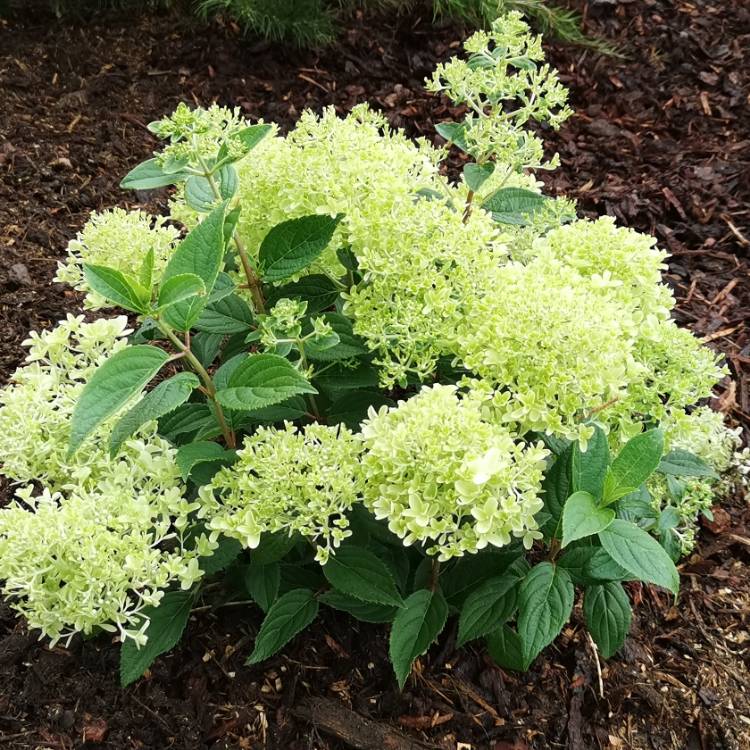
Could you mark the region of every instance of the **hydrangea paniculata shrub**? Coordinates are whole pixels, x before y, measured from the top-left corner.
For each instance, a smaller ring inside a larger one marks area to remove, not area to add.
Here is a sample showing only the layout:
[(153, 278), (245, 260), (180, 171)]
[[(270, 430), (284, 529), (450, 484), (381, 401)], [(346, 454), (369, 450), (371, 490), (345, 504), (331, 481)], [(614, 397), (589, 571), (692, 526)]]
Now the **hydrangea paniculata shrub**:
[[(87, 309), (124, 308), (138, 323), (129, 331), (126, 318), (70, 319), (29, 339), (30, 355), (0, 395), (1, 472), (16, 485), (14, 500), (0, 512), (0, 581), (11, 604), (52, 641), (108, 629), (122, 638), (122, 684), (136, 680), (159, 654), (177, 642), (196, 601), (211, 601), (218, 587), (251, 598), (265, 613), (249, 663), (269, 657), (315, 619), (321, 605), (391, 627), (390, 655), (400, 685), (452, 615), (458, 617), (458, 644), (485, 638), (492, 658), (508, 669), (525, 669), (570, 619), (577, 588), (582, 589), (586, 624), (605, 658), (618, 651), (630, 626), (630, 605), (624, 582), (638, 579), (678, 592), (677, 558), (692, 548), (697, 514), (706, 514), (736, 461), (737, 435), (701, 403), (724, 373), (714, 354), (672, 320), (673, 295), (661, 281), (665, 255), (650, 238), (605, 219), (578, 221), (572, 201), (544, 197), (532, 171), (554, 167), (528, 121), (556, 128), (570, 115), (565, 91), (520, 15), (511, 13), (466, 42), (467, 57), (440, 65), (427, 86), (468, 110), (463, 121), (439, 124), (445, 146), (410, 140), (365, 105), (341, 119), (332, 111), (303, 114), (296, 128), (283, 138), (271, 124), (247, 124), (235, 109), (184, 107), (149, 127), (166, 146), (127, 175), (122, 186), (142, 190), (174, 186), (168, 219), (116, 209), (93, 215), (70, 248), (57, 276), (84, 294)], [(467, 158), (460, 181), (451, 181), (440, 167), (451, 148)]]

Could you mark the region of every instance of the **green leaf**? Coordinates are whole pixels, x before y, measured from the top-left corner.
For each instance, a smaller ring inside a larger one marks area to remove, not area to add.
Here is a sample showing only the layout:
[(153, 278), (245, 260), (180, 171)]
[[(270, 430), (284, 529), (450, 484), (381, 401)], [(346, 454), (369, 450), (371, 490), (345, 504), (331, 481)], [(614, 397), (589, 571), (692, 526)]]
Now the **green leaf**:
[(346, 612), (358, 620), (370, 623), (391, 623), (398, 611), (398, 607), (366, 602), (338, 591), (332, 590), (321, 595), (318, 600), (325, 605), (337, 610)]
[(246, 410), (258, 409), (278, 403), (298, 394), (307, 393), (317, 393), (316, 389), (310, 384), (288, 360), (273, 354), (255, 354), (247, 357), (238, 365), (229, 378), (228, 387), (217, 392), (217, 400), (224, 406), (231, 409)]
[[(194, 274), (202, 280), (207, 295), (211, 293), (222, 265), (225, 247), (224, 242), (223, 227), (226, 204), (222, 204), (214, 210), (182, 240), (169, 262), (162, 277), (162, 285), (175, 276), (186, 274)], [(190, 298), (169, 307), (164, 313), (164, 317), (170, 325), (182, 331), (189, 330), (199, 317), (207, 303), (207, 296)]]
[(608, 528), (599, 533), (599, 538), (604, 549), (616, 563), (640, 580), (661, 586), (677, 594), (679, 587), (679, 575), (671, 558), (653, 537), (633, 523), (616, 518)]
[(570, 617), (574, 600), (574, 587), (568, 573), (565, 569), (548, 562), (536, 564), (521, 583), (519, 597), (518, 631), (523, 643), (524, 668), (527, 668), (541, 651), (554, 640)]
[(153, 273), (155, 261), (155, 253), (153, 247), (147, 251), (139, 271), (138, 280), (141, 286), (147, 290), (151, 289), (153, 281)]
[(585, 491), (597, 499), (601, 497), (604, 485), (605, 478), (610, 458), (607, 436), (599, 426), (595, 426), (595, 431), (588, 443), (586, 452), (581, 451), (579, 442), (575, 441), (572, 445), (571, 468), (572, 492)]
[(502, 668), (515, 671), (525, 671), (527, 667), (524, 660), (522, 640), (518, 634), (507, 625), (503, 625), (501, 628), (487, 635), (486, 640), (488, 652), (492, 659)]
[(379, 376), (377, 368), (366, 362), (362, 362), (354, 369), (341, 365), (335, 365), (327, 369), (325, 373), (314, 378), (317, 385), (328, 394), (335, 396), (342, 392), (369, 389), (377, 389), (379, 385)]
[(615, 512), (607, 508), (599, 508), (594, 497), (587, 492), (579, 491), (570, 496), (567, 500), (563, 509), (562, 522), (562, 547), (564, 548), (573, 541), (596, 534), (609, 526), (615, 518)]
[(263, 138), (271, 132), (272, 126), (268, 124), (255, 124), (247, 127), (237, 133), (235, 137), (242, 143), (245, 153), (247, 153), (257, 146)]
[(185, 200), (190, 207), (202, 213), (207, 213), (211, 211), (219, 200), (227, 200), (232, 198), (237, 189), (238, 181), (236, 172), (232, 166), (226, 164), (214, 174), (213, 178), (218, 188), (220, 196), (215, 195), (209, 179), (201, 176), (193, 175), (188, 178), (185, 187)]
[(353, 391), (345, 394), (333, 402), (326, 415), (328, 424), (333, 425), (339, 423), (343, 423), (351, 429), (356, 430), (366, 417), (370, 407), (378, 409), (382, 406), (394, 406), (395, 402), (378, 391)]
[(565, 502), (572, 491), (571, 462), (572, 445), (558, 456), (546, 473), (543, 482), (543, 488), (544, 510), (549, 513), (551, 517), (541, 528), (546, 537), (559, 537), (561, 533), (560, 523)]
[[(628, 521), (639, 522), (645, 519), (656, 519), (656, 510), (653, 504), (653, 499), (644, 485), (634, 492), (626, 494), (617, 500), (612, 506), (615, 510), (617, 517)], [(667, 475), (668, 483), (671, 477)]]
[(223, 537), (218, 541), (219, 547), (209, 556), (204, 556), (199, 558), (199, 567), (203, 571), (205, 576), (211, 576), (224, 570), (232, 564), (239, 556), (243, 550), (241, 543), (237, 540), (231, 538)]
[(193, 336), (191, 340), (191, 349), (194, 354), (202, 365), (206, 368), (210, 367), (213, 363), (221, 347), (224, 337), (220, 334), (204, 332), (200, 332)]
[(463, 177), (469, 189), (474, 192), (478, 191), (487, 180), (492, 176), (495, 166), (492, 162), (481, 165), (476, 163), (466, 164), (463, 169)]
[(478, 587), (466, 600), (460, 612), (457, 644), (459, 648), (467, 642), (487, 635), (501, 626), (513, 615), (517, 605), (518, 576), (506, 574), (488, 580)]
[(91, 289), (109, 301), (127, 310), (140, 313), (147, 313), (150, 305), (150, 290), (145, 289), (134, 279), (115, 269), (97, 265), (84, 264), (83, 269), (86, 280)]
[(166, 593), (157, 607), (147, 607), (142, 614), (150, 620), (146, 633), (148, 640), (139, 650), (132, 639), (125, 640), (120, 651), (120, 686), (125, 687), (141, 677), (151, 665), (157, 657), (173, 648), (180, 640), (188, 620), (194, 597), (191, 592), (174, 591)]
[(197, 330), (212, 333), (225, 335), (227, 334), (244, 333), (252, 329), (253, 317), (250, 307), (242, 298), (234, 294), (230, 294), (220, 300), (208, 305), (202, 312), (194, 326)]
[(438, 591), (434, 592), (427, 589), (420, 589), (407, 598), (402, 609), (399, 609), (392, 624), (389, 647), (389, 654), (400, 688), (403, 688), (415, 659), (426, 652), (442, 631), (447, 620), (448, 606), (442, 594)]
[(482, 208), (491, 213), (494, 220), (499, 223), (523, 226), (529, 224), (533, 214), (541, 209), (547, 200), (545, 196), (533, 191), (516, 187), (506, 187), (498, 190), (490, 195), (482, 204)]
[(120, 184), (122, 189), (143, 190), (148, 190), (176, 184), (185, 180), (188, 175), (184, 171), (169, 172), (165, 171), (156, 159), (152, 158), (141, 163), (131, 170), (123, 179)]
[(367, 353), (367, 349), (363, 341), (353, 333), (352, 323), (350, 319), (338, 313), (328, 312), (321, 316), (330, 326), (338, 337), (339, 341), (333, 347), (318, 347), (313, 339), (305, 343), (305, 354), (310, 359), (318, 361), (332, 361), (350, 359)]
[(233, 293), (236, 288), (236, 284), (228, 274), (222, 271), (218, 274), (211, 293), (207, 297), (207, 305), (211, 305), (223, 299)]
[(609, 659), (623, 644), (630, 628), (632, 615), (630, 603), (627, 594), (620, 583), (611, 582), (605, 584), (590, 586), (585, 589), (583, 607), (587, 627), (604, 658)]
[(84, 388), (73, 412), (68, 451), (68, 457), (72, 456), (88, 436), (105, 420), (116, 412), (143, 389), (146, 384), (153, 378), (169, 358), (168, 354), (163, 350), (149, 345), (137, 345), (127, 347), (110, 356), (103, 364), (98, 367)]
[(260, 565), (267, 565), (271, 563), (280, 561), (288, 554), (298, 541), (298, 537), (290, 536), (285, 532), (279, 532), (269, 533), (267, 532), (262, 535), (260, 543), (258, 547), (250, 551), (250, 557), (253, 563)]
[(267, 300), (269, 308), (281, 299), (286, 298), (303, 300), (307, 302), (307, 314), (316, 314), (334, 305), (339, 295), (339, 289), (330, 278), (324, 275), (315, 274), (306, 276), (299, 280), (280, 287), (274, 287), (269, 294)]
[(261, 243), (259, 254), (259, 265), (262, 278), (269, 282), (280, 281), (297, 273), (312, 263), (330, 243), (334, 232), (344, 214), (340, 214), (335, 217), (320, 215), (312, 215), (286, 221), (272, 228)]
[(606, 477), (604, 491), (604, 501), (608, 504), (627, 494), (635, 491), (640, 487), (659, 465), (663, 450), (663, 432), (659, 429), (653, 429), (640, 434), (629, 440), (612, 463)]
[(511, 550), (499, 552), (491, 550), (486, 550), (470, 555), (466, 555), (445, 566), (441, 571), (440, 580), (441, 589), (448, 602), (453, 606), (460, 609), (466, 600), (478, 587), (491, 578), (500, 576), (509, 571), (511, 567), (520, 557), (520, 552)]
[(278, 596), (281, 576), (279, 563), (275, 562), (263, 565), (252, 562), (244, 568), (243, 578), (246, 589), (250, 596), (264, 612), (268, 612)]
[(119, 450), (123, 442), (149, 421), (156, 420), (171, 412), (186, 401), (194, 389), (198, 387), (200, 383), (196, 375), (188, 372), (182, 372), (167, 380), (161, 382), (119, 420), (115, 426), (110, 436), (110, 454), (113, 458)]
[(361, 600), (373, 603), (402, 607), (404, 603), (393, 578), (386, 565), (372, 552), (364, 548), (349, 544), (343, 546), (332, 555), (322, 569), (327, 580), (337, 590)]
[(435, 125), (436, 132), (447, 141), (454, 144), (464, 152), (468, 152), (468, 146), (466, 140), (466, 129), (464, 124), (452, 122), (443, 122)]
[(174, 276), (165, 281), (160, 287), (157, 304), (159, 309), (163, 309), (196, 295), (202, 296), (206, 293), (205, 286), (201, 278), (194, 274), (188, 273)]
[(245, 664), (251, 665), (265, 660), (277, 652), (295, 636), (313, 622), (318, 613), (319, 605), (312, 591), (304, 588), (291, 590), (277, 599), (267, 613), (256, 639), (254, 650)]
[(661, 473), (673, 476), (700, 476), (714, 478), (718, 478), (718, 474), (705, 462), (694, 454), (684, 450), (676, 449), (671, 451), (662, 458), (658, 465), (656, 470)]
[(216, 421), (209, 406), (204, 403), (188, 403), (179, 406), (173, 411), (159, 419), (159, 434), (171, 441), (178, 444), (184, 442), (185, 436), (196, 433), (198, 430)]
[(225, 449), (217, 443), (208, 441), (198, 441), (181, 446), (177, 451), (175, 459), (183, 480), (187, 481), (193, 468), (199, 463), (219, 463), (226, 465), (233, 463), (237, 457), (235, 452)]
[(600, 547), (593, 547), (593, 553), (584, 566), (584, 576), (589, 578), (588, 583), (602, 581), (615, 581), (630, 580), (634, 578), (630, 573), (621, 566), (617, 564), (613, 558), (608, 554), (606, 550)]

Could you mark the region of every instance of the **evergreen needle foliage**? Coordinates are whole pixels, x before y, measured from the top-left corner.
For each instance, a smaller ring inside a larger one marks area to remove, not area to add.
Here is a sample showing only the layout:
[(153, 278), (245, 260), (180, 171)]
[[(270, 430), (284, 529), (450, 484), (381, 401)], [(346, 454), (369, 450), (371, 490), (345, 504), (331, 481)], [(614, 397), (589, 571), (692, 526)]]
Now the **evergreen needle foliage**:
[[(126, 309), (138, 323), (131, 331), (126, 317), (70, 318), (28, 338), (29, 356), (0, 394), (0, 471), (16, 485), (15, 499), (0, 511), (0, 587), (14, 608), (53, 642), (107, 630), (121, 638), (121, 682), (128, 685), (179, 640), (195, 603), (252, 600), (264, 614), (248, 664), (264, 661), (315, 620), (321, 606), (390, 627), (390, 656), (399, 687), (451, 617), (458, 617), (458, 642), (484, 641), (492, 658), (506, 669), (525, 670), (563, 628), (581, 591), (585, 623), (605, 659), (618, 652), (632, 619), (626, 582), (638, 580), (678, 593), (677, 559), (692, 548), (697, 518), (749, 465), (721, 417), (700, 405), (725, 372), (714, 354), (670, 318), (675, 299), (661, 279), (665, 256), (652, 238), (603, 220), (578, 220), (571, 201), (544, 197), (532, 171), (555, 167), (528, 122), (559, 127), (570, 114), (564, 88), (520, 14), (512, 12), (466, 40), (466, 56), (440, 64), (427, 85), (466, 110), (464, 120), (439, 124), (446, 146), (410, 140), (365, 105), (344, 116), (306, 112), (287, 137), (224, 106), (192, 110), (185, 106), (149, 126), (164, 148), (125, 176), (122, 187), (143, 190), (173, 186), (169, 220), (117, 209), (93, 215), (69, 248), (57, 276), (83, 294), (88, 310)], [(468, 158), (461, 180), (449, 181), (440, 166), (453, 148)]]

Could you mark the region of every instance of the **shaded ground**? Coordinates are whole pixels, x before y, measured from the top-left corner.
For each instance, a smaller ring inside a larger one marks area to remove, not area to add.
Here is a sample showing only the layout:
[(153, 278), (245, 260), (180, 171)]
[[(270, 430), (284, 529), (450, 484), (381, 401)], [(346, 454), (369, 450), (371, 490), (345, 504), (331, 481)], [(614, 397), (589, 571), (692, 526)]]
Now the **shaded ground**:
[[(592, 653), (576, 619), (526, 676), (504, 673), (473, 649), (453, 650), (450, 636), (432, 650), (400, 697), (386, 662), (386, 631), (328, 615), (262, 669), (243, 667), (259, 619), (255, 610), (234, 608), (196, 615), (178, 652), (158, 661), (148, 679), (123, 692), (116, 687), (117, 647), (100, 640), (47, 650), (0, 604), (0, 747), (17, 748), (317, 748), (348, 747), (323, 730), (329, 724), (358, 735), (363, 747), (461, 747), (500, 750), (614, 748), (673, 750), (746, 750), (750, 745), (750, 633), (750, 512), (738, 496), (702, 535), (698, 552), (683, 565), (683, 591), (677, 606), (649, 589), (632, 589), (637, 606), (633, 633), (621, 656), (602, 666), (601, 685)], [(292, 53), (239, 43), (231, 28), (208, 31), (183, 27), (172, 18), (120, 19), (81, 28), (52, 25), (32, 16), (0, 23), (0, 233), (0, 377), (5, 380), (23, 356), (20, 344), (29, 329), (52, 324), (78, 303), (63, 287), (49, 285), (58, 257), (92, 210), (136, 203), (116, 186), (127, 169), (149, 155), (155, 144), (143, 124), (171, 110), (178, 101), (235, 103), (248, 114), (291, 124), (303, 108), (334, 104), (343, 112), (359, 101), (376, 102), (395, 124), (432, 137), (432, 122), (450, 117), (443, 104), (421, 91), (421, 79), (458, 44), (460, 29), (436, 30), (411, 18), (390, 24), (353, 21), (338, 47), (321, 55)], [(733, 377), (720, 386), (716, 403), (735, 420), (750, 425), (750, 344), (746, 324), (750, 314), (750, 123), (748, 101), (750, 72), (741, 55), (750, 45), (750, 10), (739, 3), (636, 0), (616, 5), (592, 2), (586, 9), (592, 27), (622, 44), (631, 56), (622, 62), (571, 49), (549, 50), (571, 91), (578, 116), (548, 140), (561, 152), (563, 167), (546, 178), (550, 189), (578, 197), (583, 211), (616, 215), (622, 223), (654, 233), (673, 254), (669, 279), (679, 298), (678, 317), (726, 355)], [(334, 704), (308, 703), (311, 697), (332, 699)], [(364, 727), (362, 716), (379, 723)], [(159, 210), (159, 196), (147, 207)]]

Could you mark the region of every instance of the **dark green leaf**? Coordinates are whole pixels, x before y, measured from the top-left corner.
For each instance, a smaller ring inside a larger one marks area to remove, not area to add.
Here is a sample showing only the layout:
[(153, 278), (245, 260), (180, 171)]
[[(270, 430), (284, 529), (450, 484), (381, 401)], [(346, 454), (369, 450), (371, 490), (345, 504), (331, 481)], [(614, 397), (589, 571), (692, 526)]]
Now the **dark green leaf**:
[(486, 637), (488, 652), (492, 659), (502, 668), (515, 671), (525, 671), (527, 667), (524, 660), (522, 640), (518, 634), (507, 625), (503, 626)]
[(571, 459), (572, 447), (570, 447), (557, 457), (551, 467), (547, 470), (543, 483), (544, 510), (549, 513), (551, 517), (542, 528), (545, 537), (550, 538), (554, 536), (559, 537), (561, 533), (561, 521), (563, 509), (566, 500), (572, 491), (571, 466)]
[(257, 636), (254, 649), (246, 663), (255, 664), (265, 660), (281, 649), (285, 645), (295, 636), (313, 622), (318, 613), (319, 605), (311, 589), (293, 589), (277, 599), (268, 611)]
[(701, 476), (705, 477), (718, 478), (717, 473), (706, 463), (696, 455), (684, 450), (676, 449), (671, 451), (662, 458), (658, 465), (657, 470), (661, 473), (676, 476)]
[(605, 503), (611, 503), (625, 495), (635, 491), (653, 472), (659, 464), (663, 450), (663, 432), (657, 428), (640, 434), (629, 440), (612, 463), (606, 477), (604, 491)]
[(398, 610), (397, 607), (366, 602), (338, 591), (332, 590), (321, 595), (318, 600), (325, 605), (337, 610), (344, 611), (360, 621), (371, 623), (387, 623), (392, 622)]
[(340, 214), (335, 217), (320, 215), (312, 215), (286, 221), (272, 228), (261, 243), (259, 254), (259, 264), (262, 277), (265, 281), (273, 282), (285, 279), (299, 272), (312, 263), (330, 243), (334, 232), (344, 214)]
[(231, 409), (245, 410), (258, 409), (278, 403), (298, 394), (307, 393), (317, 393), (316, 389), (310, 384), (288, 360), (273, 354), (254, 354), (244, 359), (231, 374), (227, 388), (218, 391), (217, 398), (222, 405)]
[(228, 568), (239, 556), (243, 549), (241, 544), (238, 540), (226, 537), (222, 537), (218, 542), (219, 546), (212, 555), (199, 558), (199, 566), (206, 576), (214, 575)]
[(506, 187), (498, 190), (490, 195), (482, 204), (482, 208), (491, 213), (494, 220), (499, 223), (523, 226), (529, 223), (533, 215), (542, 208), (547, 200), (544, 196), (531, 190), (515, 187)]
[(349, 359), (367, 353), (367, 349), (363, 341), (353, 333), (352, 322), (345, 316), (338, 313), (328, 312), (320, 316), (327, 322), (339, 339), (338, 343), (331, 347), (319, 347), (313, 339), (305, 343), (305, 354), (309, 359), (321, 361), (332, 361)]
[(262, 123), (248, 126), (234, 136), (240, 140), (246, 153), (250, 151), (267, 135), (272, 131), (272, 125)]
[(361, 600), (373, 603), (402, 607), (404, 602), (399, 593), (394, 580), (386, 565), (371, 550), (349, 544), (337, 550), (323, 567), (323, 573), (331, 585), (339, 591)]
[(332, 306), (337, 300), (339, 293), (338, 288), (331, 279), (324, 275), (308, 275), (299, 280), (280, 287), (273, 287), (268, 296), (268, 306), (272, 307), (277, 301), (284, 298), (297, 299), (307, 301), (307, 314), (315, 314)]
[(630, 580), (634, 577), (629, 572), (616, 563), (614, 559), (608, 554), (606, 550), (600, 547), (593, 547), (593, 553), (585, 565), (583, 573), (589, 583), (601, 581), (615, 581)]
[(225, 449), (217, 443), (208, 441), (198, 441), (181, 446), (176, 453), (175, 459), (183, 480), (187, 480), (193, 468), (199, 463), (218, 463), (222, 465), (228, 465), (236, 461), (236, 453)]
[(245, 333), (251, 329), (253, 321), (253, 316), (249, 306), (242, 298), (235, 294), (230, 294), (222, 299), (208, 305), (202, 312), (194, 326), (197, 330), (212, 333), (225, 335), (226, 334)]
[(468, 152), (468, 146), (466, 140), (466, 129), (464, 125), (460, 123), (450, 122), (443, 122), (435, 125), (436, 132), (447, 141), (454, 144), (463, 151)]
[(478, 587), (466, 600), (460, 612), (457, 644), (459, 648), (467, 642), (484, 636), (496, 630), (510, 618), (515, 611), (517, 604), (518, 577), (511, 574), (507, 574), (487, 580)]
[(201, 332), (192, 337), (191, 344), (191, 350), (204, 368), (208, 368), (214, 361), (218, 354), (224, 337), (220, 334)]
[(572, 445), (571, 468), (572, 492), (585, 491), (597, 499), (601, 498), (606, 474), (610, 459), (608, 441), (607, 436), (599, 426), (595, 426), (595, 431), (588, 443), (586, 451), (581, 451), (579, 442), (575, 441)]
[(174, 591), (166, 593), (157, 607), (147, 607), (142, 614), (150, 619), (146, 632), (149, 641), (139, 649), (131, 639), (126, 640), (121, 647), (120, 656), (120, 680), (122, 687), (126, 687), (144, 674), (158, 656), (170, 650), (179, 642), (188, 620), (194, 597), (191, 592)]
[(425, 589), (420, 589), (406, 599), (404, 608), (398, 610), (392, 625), (390, 638), (389, 653), (400, 689), (403, 688), (415, 659), (426, 652), (429, 647), (437, 638), (444, 628), (448, 613), (448, 606), (442, 594)]
[(161, 382), (121, 418), (115, 426), (110, 437), (110, 455), (114, 457), (119, 450), (123, 442), (149, 421), (156, 420), (171, 412), (186, 401), (194, 390), (200, 384), (198, 378), (193, 373), (182, 372), (167, 380)]
[(536, 564), (521, 583), (519, 597), (518, 631), (523, 643), (524, 668), (527, 668), (536, 657), (561, 631), (571, 614), (574, 598), (574, 587), (568, 573), (565, 569), (548, 562)]
[(263, 533), (259, 546), (255, 549), (251, 550), (250, 557), (253, 562), (258, 565), (265, 565), (282, 560), (292, 549), (298, 541), (298, 537), (290, 536), (284, 532), (277, 532), (273, 533)]
[(343, 423), (352, 430), (356, 430), (367, 415), (370, 406), (378, 410), (381, 406), (394, 406), (396, 402), (377, 391), (354, 391), (346, 393), (334, 401), (327, 412), (327, 423), (332, 424)]
[(202, 403), (188, 403), (178, 407), (172, 412), (159, 420), (159, 433), (172, 442), (177, 443), (184, 442), (184, 437), (195, 433), (199, 430), (215, 421), (209, 405)]
[(583, 608), (587, 627), (604, 658), (609, 659), (623, 644), (631, 625), (631, 606), (627, 595), (621, 584), (616, 582), (606, 583), (585, 588)]
[(679, 575), (670, 557), (653, 537), (633, 523), (616, 518), (608, 528), (598, 534), (604, 549), (616, 563), (640, 580), (661, 586), (677, 594), (679, 586)]
[(280, 566), (276, 561), (263, 565), (252, 562), (244, 570), (244, 583), (249, 595), (264, 612), (268, 612), (278, 595), (280, 583)]
[(85, 439), (105, 420), (114, 414), (132, 398), (141, 392), (143, 388), (157, 373), (170, 356), (163, 350), (149, 345), (128, 346), (115, 353), (97, 368), (83, 390), (73, 413), (68, 451), (68, 457), (72, 456)]

